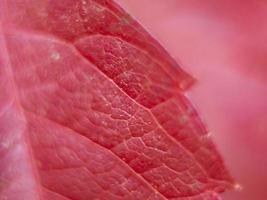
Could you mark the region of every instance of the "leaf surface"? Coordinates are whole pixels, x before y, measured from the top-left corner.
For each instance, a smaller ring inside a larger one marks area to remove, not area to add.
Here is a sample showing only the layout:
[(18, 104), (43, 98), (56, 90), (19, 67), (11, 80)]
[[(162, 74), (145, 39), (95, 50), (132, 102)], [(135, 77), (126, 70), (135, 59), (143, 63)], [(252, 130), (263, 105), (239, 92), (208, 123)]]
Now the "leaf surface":
[(223, 162), (198, 115), (184, 94), (184, 90), (193, 82), (193, 78), (181, 69), (156, 40), (151, 37), (140, 25), (114, 2), (109, 0), (61, 0), (57, 1), (47, 0), (2, 0), (0, 4), (1, 22), (0, 90), (1, 94), (0, 103), (0, 199), (16, 200), (20, 199), (63, 200), (69, 199), (76, 200), (117, 200), (124, 199), (141, 200), (145, 199), (154, 200), (191, 200), (218, 199), (217, 193), (233, 187), (233, 180), (224, 166)]

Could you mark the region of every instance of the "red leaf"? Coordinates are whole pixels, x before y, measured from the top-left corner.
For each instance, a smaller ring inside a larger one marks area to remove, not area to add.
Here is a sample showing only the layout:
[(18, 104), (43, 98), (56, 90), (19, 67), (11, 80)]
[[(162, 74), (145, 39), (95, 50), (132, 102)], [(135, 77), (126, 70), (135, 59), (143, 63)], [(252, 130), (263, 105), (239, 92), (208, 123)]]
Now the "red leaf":
[(118, 199), (150, 200), (163, 199), (196, 200), (217, 199), (217, 194), (233, 186), (233, 180), (226, 169), (196, 112), (181, 90), (187, 88), (194, 80), (181, 69), (159, 44), (134, 20), (112, 1), (108, 0), (81, 1), (67, 0), (62, 1), (36, 0), (2, 0), (0, 5), (2, 29), (1, 46), (0, 90), (3, 95), (0, 99), (0, 152), (1, 156), (0, 175), (0, 199), (47, 199), (58, 200), (73, 199), (78, 200), (99, 199), (103, 200)]

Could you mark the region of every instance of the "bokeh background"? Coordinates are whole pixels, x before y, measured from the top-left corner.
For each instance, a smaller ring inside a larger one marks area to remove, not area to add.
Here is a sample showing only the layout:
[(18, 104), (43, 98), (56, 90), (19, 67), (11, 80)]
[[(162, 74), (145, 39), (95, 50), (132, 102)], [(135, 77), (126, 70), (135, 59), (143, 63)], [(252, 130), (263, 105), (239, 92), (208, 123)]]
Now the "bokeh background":
[(116, 0), (142, 24), (150, 33), (156, 37), (185, 70), (192, 74), (199, 81), (189, 90), (188, 95), (196, 107), (211, 131), (212, 136), (225, 160), (227, 166), (237, 181), (244, 188), (239, 191), (230, 191), (222, 195), (224, 200), (267, 200), (267, 194), (267, 0)]

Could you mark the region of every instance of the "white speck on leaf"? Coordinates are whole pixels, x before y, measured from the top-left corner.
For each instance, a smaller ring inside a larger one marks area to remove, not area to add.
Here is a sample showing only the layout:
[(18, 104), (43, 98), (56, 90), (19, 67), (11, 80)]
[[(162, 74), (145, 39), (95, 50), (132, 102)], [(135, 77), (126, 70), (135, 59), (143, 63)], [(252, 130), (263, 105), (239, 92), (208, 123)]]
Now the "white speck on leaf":
[(51, 58), (56, 61), (57, 60), (59, 60), (61, 56), (60, 55), (58, 52), (54, 52), (51, 54)]

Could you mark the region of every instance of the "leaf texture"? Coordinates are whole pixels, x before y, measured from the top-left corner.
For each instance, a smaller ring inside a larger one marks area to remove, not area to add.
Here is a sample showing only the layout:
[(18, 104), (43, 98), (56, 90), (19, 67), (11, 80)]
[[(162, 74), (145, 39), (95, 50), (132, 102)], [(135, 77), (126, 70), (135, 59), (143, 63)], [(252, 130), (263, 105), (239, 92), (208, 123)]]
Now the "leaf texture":
[(109, 0), (1, 0), (0, 5), (1, 18), (0, 59), (0, 164), (0, 199), (15, 200), (33, 199), (44, 200), (164, 200), (217, 200), (218, 194), (228, 188), (232, 188), (234, 183), (197, 113), (184, 94), (184, 90), (193, 82), (193, 78), (181, 69), (156, 40), (151, 37), (138, 23), (114, 2)]

